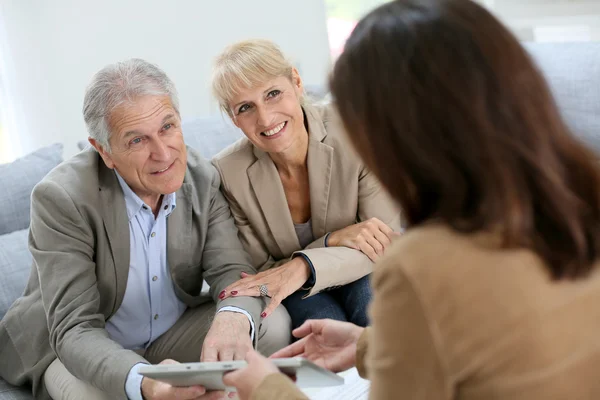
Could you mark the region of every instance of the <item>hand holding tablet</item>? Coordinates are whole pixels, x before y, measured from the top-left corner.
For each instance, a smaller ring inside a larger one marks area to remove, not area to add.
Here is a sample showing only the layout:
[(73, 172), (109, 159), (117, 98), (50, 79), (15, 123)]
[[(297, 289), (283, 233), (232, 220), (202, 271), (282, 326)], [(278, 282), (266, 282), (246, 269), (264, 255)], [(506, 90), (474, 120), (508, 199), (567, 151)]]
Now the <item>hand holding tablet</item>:
[[(174, 364), (164, 364), (143, 366), (138, 371), (143, 376), (169, 384), (176, 387), (185, 387), (199, 385), (209, 390), (225, 390), (226, 386), (223, 382), (223, 375), (227, 372), (243, 368), (248, 365), (246, 361), (229, 361), (225, 362), (213, 362)], [(284, 358), (271, 360), (279, 369), (283, 373), (290, 376), (296, 376), (298, 387), (323, 387), (341, 385), (345, 382), (341, 377), (302, 358)]]

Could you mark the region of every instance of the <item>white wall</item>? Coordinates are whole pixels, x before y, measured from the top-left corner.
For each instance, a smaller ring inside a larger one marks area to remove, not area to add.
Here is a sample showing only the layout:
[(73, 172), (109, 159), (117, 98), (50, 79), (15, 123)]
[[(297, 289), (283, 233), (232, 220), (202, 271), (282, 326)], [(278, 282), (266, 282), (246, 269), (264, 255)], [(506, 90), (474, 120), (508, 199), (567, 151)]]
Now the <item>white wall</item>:
[(515, 32), (520, 39), (528, 41), (540, 40), (544, 37), (538, 37), (536, 30), (545, 30), (556, 33), (550, 37), (554, 41), (576, 41), (581, 39), (585, 40), (600, 41), (600, 0), (478, 0), (486, 5), (504, 22)]
[(254, 1), (232, 0), (205, 1), (199, 0), (111, 0), (93, 1), (71, 0), (3, 0), (0, 4), (10, 62), (4, 73), (10, 75), (10, 92), (17, 121), (15, 130), (20, 146), (13, 146), (13, 156), (17, 157), (44, 145), (62, 141), (65, 145), (65, 157), (76, 153), (76, 142), (87, 137), (81, 111), (85, 88), (94, 73), (106, 64), (132, 57), (139, 57), (158, 64), (174, 81), (179, 91), (182, 117), (204, 116), (219, 113), (210, 95), (209, 80), (212, 60), (226, 45), (241, 39), (259, 37), (274, 40), (298, 66), (306, 84), (325, 84), (329, 64), (329, 47), (327, 38), (324, 0), (260, 0)]

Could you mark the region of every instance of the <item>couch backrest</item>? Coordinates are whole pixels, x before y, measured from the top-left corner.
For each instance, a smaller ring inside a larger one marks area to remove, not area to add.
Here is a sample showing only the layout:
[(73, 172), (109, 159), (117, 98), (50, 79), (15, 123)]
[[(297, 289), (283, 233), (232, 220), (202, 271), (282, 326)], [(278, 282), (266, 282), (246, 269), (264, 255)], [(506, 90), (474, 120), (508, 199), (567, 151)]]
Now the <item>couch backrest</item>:
[(32, 189), (42, 178), (62, 161), (62, 144), (55, 144), (38, 150), (11, 163), (0, 165), (0, 307), (0, 320), (14, 300), (23, 292), (29, 274), (32, 258), (28, 248), (28, 230), (30, 218), (30, 198)]
[(185, 141), (187, 145), (199, 151), (205, 158), (210, 159), (220, 151), (243, 136), (243, 133), (231, 121), (228, 117), (219, 115), (220, 116), (184, 119), (182, 122), (182, 129)]
[(62, 151), (63, 147), (60, 143), (42, 148), (11, 163), (0, 165), (0, 235), (27, 228), (29, 227), (30, 211), (30, 197), (32, 189), (42, 178), (62, 161)]
[(530, 43), (525, 46), (539, 66), (550, 86), (563, 116), (575, 135), (579, 136), (590, 148), (600, 154), (600, 43)]

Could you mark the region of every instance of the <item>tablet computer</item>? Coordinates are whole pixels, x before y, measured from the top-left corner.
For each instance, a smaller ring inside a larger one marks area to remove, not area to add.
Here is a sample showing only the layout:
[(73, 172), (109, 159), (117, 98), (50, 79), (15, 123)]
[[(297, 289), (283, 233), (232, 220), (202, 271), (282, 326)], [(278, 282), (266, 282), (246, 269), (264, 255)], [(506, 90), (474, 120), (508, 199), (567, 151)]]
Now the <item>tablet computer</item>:
[[(140, 367), (138, 372), (146, 377), (168, 383), (174, 386), (181, 386), (202, 385), (208, 390), (222, 390), (227, 389), (222, 380), (223, 373), (246, 367), (246, 361), (230, 361), (226, 362), (206, 362), (158, 365), (149, 365)], [(344, 379), (336, 374), (321, 367), (303, 358), (283, 358), (271, 360), (284, 374), (296, 377), (296, 384), (300, 387), (324, 387), (340, 385), (344, 384)]]

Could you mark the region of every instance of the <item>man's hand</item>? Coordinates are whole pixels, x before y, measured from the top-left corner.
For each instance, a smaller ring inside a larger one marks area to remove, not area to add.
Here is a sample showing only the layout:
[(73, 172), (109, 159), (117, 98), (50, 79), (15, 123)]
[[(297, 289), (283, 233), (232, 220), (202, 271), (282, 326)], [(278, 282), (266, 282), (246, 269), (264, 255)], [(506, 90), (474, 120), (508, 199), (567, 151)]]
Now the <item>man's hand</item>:
[(278, 368), (272, 362), (255, 351), (251, 350), (246, 357), (248, 363), (247, 367), (228, 373), (223, 376), (223, 382), (228, 386), (236, 386), (240, 400), (246, 400), (250, 399), (253, 393), (267, 376), (279, 372)]
[(211, 361), (221, 361), (244, 360), (246, 353), (253, 348), (250, 336), (250, 323), (245, 314), (234, 312), (224, 311), (216, 314), (211, 327), (204, 341), (200, 361), (206, 362)]
[(271, 298), (270, 302), (261, 315), (264, 318), (271, 314), (284, 299), (302, 287), (308, 279), (310, 275), (310, 268), (306, 260), (302, 257), (296, 257), (286, 263), (278, 267), (269, 269), (254, 275), (250, 275), (243, 272), (241, 275), (242, 279), (228, 286), (221, 292), (219, 297), (222, 299), (232, 296), (244, 296), (261, 297), (260, 286), (265, 285)]
[[(141, 387), (142, 395), (145, 400), (215, 400), (224, 398), (224, 392), (220, 391), (213, 391), (207, 393), (205, 388), (199, 385), (186, 387), (174, 387), (167, 383), (162, 382), (145, 377), (142, 380)], [(161, 365), (168, 364), (177, 364), (175, 360), (166, 359), (160, 363)]]
[(327, 245), (330, 247), (338, 246), (351, 248), (362, 252), (366, 255), (374, 262), (382, 255), (385, 249), (391, 242), (394, 238), (399, 236), (400, 234), (394, 231), (382, 221), (374, 217), (365, 221), (352, 225), (331, 233), (328, 238)]
[(322, 319), (320, 320), (309, 320), (292, 332), (295, 337), (302, 339), (273, 354), (270, 358), (280, 358), (301, 356), (333, 372), (340, 372), (355, 366), (356, 362), (356, 358), (357, 342), (364, 329), (348, 322), (342, 322), (329, 319)]

